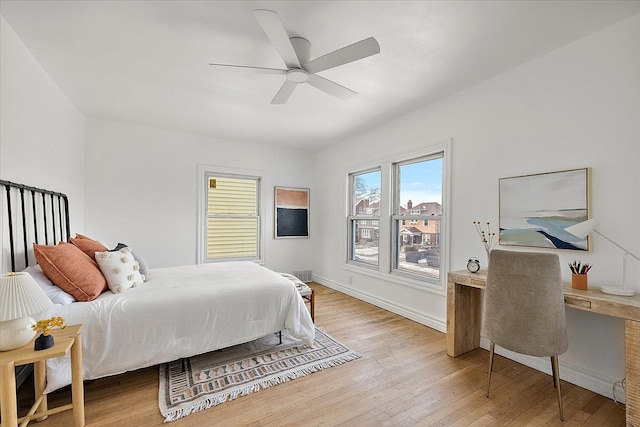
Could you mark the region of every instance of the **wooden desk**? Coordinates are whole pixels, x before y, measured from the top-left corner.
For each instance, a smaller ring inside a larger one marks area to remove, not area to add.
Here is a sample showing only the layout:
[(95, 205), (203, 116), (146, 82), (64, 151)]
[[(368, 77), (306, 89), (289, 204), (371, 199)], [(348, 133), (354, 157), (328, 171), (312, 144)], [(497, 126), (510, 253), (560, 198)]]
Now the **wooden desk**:
[[(50, 415), (67, 410), (73, 409), (74, 427), (81, 427), (85, 425), (82, 359), (82, 346), (80, 332), (83, 325), (73, 325), (63, 329), (55, 329), (50, 332), (55, 341), (54, 346), (46, 350), (34, 351), (33, 340), (24, 346), (17, 349), (0, 353), (0, 399), (2, 422), (1, 427), (16, 427), (19, 422), (21, 426), (25, 426), (33, 419), (43, 419)], [(47, 396), (43, 393), (46, 385), (46, 360), (64, 356), (70, 352), (71, 358), (72, 380), (72, 403), (49, 410), (47, 406)], [(25, 417), (17, 419), (16, 385), (15, 380), (15, 367), (34, 362), (35, 403)]]
[[(632, 427), (640, 427), (640, 295), (627, 297), (604, 294), (597, 290), (578, 290), (571, 288), (571, 284), (563, 284), (565, 304), (569, 307), (625, 319), (625, 365), (626, 387), (626, 425)], [(482, 315), (481, 292), (486, 285), (486, 270), (475, 274), (462, 270), (448, 273), (447, 300), (447, 355), (455, 357), (479, 347)]]

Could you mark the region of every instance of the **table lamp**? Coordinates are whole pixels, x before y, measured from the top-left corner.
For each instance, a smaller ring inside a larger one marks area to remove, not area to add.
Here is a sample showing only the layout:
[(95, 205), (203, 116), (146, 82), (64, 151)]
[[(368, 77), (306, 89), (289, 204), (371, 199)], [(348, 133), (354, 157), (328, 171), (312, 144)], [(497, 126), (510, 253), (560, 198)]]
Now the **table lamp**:
[(634, 296), (634, 290), (626, 288), (626, 264), (627, 256), (631, 256), (637, 260), (640, 261), (639, 257), (633, 254), (612, 240), (596, 230), (599, 223), (596, 219), (590, 219), (566, 228), (565, 231), (581, 239), (583, 239), (592, 232), (596, 233), (611, 243), (624, 251), (622, 270), (623, 268), (622, 279), (622, 287), (601, 287), (601, 291), (604, 293), (625, 296)]
[(29, 273), (10, 273), (0, 276), (0, 351), (8, 351), (25, 345), (36, 335), (32, 327), (37, 322), (30, 316), (41, 312), (53, 306), (52, 302)]

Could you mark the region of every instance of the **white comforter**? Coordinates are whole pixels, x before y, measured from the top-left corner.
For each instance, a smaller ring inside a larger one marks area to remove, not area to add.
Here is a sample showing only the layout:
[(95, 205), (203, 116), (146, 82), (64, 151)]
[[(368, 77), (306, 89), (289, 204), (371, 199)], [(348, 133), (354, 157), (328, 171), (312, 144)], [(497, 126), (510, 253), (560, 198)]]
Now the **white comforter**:
[[(78, 302), (68, 305), (56, 305), (38, 317), (63, 316), (67, 324), (82, 324), (83, 369), (85, 379), (94, 379), (191, 356), (253, 340), (284, 329), (309, 346), (313, 343), (315, 335), (313, 322), (293, 282), (272, 271), (251, 262), (227, 262), (190, 266), (152, 269), (149, 274), (149, 280), (142, 285), (116, 295), (108, 291), (92, 302)], [(47, 393), (71, 383), (69, 356), (47, 361)]]

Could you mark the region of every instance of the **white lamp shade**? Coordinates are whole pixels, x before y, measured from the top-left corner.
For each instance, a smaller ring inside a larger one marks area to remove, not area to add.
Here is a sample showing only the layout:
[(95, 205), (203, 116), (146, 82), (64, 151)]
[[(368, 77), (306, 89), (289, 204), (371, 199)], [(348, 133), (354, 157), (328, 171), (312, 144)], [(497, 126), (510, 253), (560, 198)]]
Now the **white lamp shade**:
[(29, 273), (12, 273), (0, 276), (0, 322), (21, 318), (37, 314), (44, 311), (53, 305), (52, 301), (48, 297), (35, 281)]
[(589, 234), (595, 230), (599, 223), (596, 219), (589, 219), (589, 220), (582, 222), (566, 228), (565, 231), (581, 239), (586, 238)]

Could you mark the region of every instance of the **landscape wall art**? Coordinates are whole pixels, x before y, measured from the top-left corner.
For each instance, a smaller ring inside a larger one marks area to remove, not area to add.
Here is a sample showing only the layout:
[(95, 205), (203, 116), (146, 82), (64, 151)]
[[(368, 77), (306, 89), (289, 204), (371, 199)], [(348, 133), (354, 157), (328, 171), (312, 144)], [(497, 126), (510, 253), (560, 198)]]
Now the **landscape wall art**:
[(499, 179), (499, 245), (523, 246), (545, 248), (568, 249), (586, 251), (590, 250), (589, 237), (581, 239), (565, 231), (567, 227), (590, 219), (590, 168), (577, 169), (505, 178)]

